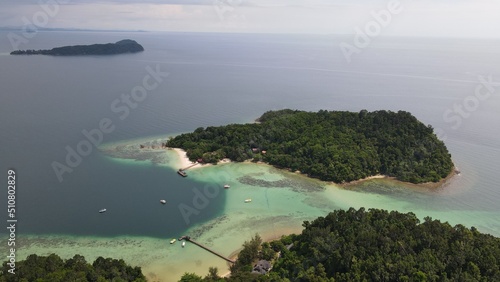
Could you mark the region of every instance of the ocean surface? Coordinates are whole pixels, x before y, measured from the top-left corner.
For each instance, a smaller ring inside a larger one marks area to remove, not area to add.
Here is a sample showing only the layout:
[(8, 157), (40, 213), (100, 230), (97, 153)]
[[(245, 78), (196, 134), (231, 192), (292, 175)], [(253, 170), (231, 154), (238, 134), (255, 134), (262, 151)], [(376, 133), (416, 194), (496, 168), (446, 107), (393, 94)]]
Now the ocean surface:
[[(100, 255), (121, 258), (132, 264), (142, 266), (146, 275), (153, 281), (175, 281), (186, 271), (204, 274), (212, 264), (225, 272), (227, 264), (193, 246), (168, 245), (169, 239), (189, 234), (228, 256), (257, 231), (267, 239), (291, 232), (300, 232), (301, 223), (339, 208), (372, 207), (416, 213), (421, 218), (428, 216), (500, 236), (500, 188), (498, 182), (500, 159), (500, 40), (381, 37), (347, 61), (339, 48), (340, 42), (353, 43), (351, 36), (181, 33), (39, 32), (20, 49), (46, 49), (67, 45), (115, 42), (126, 38), (135, 40), (146, 48), (143, 53), (111, 56), (64, 57), (7, 55), (13, 50), (5, 31), (0, 31), (0, 172), (7, 181), (7, 169), (15, 169), (17, 177), (16, 203), (18, 255), (21, 259), (31, 253), (48, 254), (55, 252), (67, 258), (79, 252), (91, 260)], [(182, 178), (176, 174), (177, 158), (173, 152), (162, 150), (139, 150), (138, 146), (154, 140), (159, 144), (168, 137), (200, 127), (252, 122), (264, 112), (285, 108), (308, 110), (407, 110), (424, 123), (432, 125), (446, 144), (460, 173), (440, 188), (433, 191), (413, 189), (384, 180), (373, 180), (347, 190), (264, 165), (231, 163), (188, 171), (190, 177)], [(111, 132), (102, 132), (102, 140), (91, 146), (83, 132), (97, 132), (105, 120), (114, 128)], [(7, 218), (7, 193), (5, 188), (0, 203), (1, 218)], [(69, 169), (58, 177), (53, 167), (55, 162)], [(7, 233), (0, 238), (0, 250), (7, 250)], [(80, 162), (67, 152), (81, 149)], [(232, 186), (229, 190), (220, 189), (226, 182)], [(134, 93), (138, 100), (125, 100)], [(167, 205), (160, 205), (159, 199), (167, 199)], [(245, 198), (252, 198), (252, 203), (243, 204)], [(102, 215), (97, 212), (103, 208), (109, 210)]]

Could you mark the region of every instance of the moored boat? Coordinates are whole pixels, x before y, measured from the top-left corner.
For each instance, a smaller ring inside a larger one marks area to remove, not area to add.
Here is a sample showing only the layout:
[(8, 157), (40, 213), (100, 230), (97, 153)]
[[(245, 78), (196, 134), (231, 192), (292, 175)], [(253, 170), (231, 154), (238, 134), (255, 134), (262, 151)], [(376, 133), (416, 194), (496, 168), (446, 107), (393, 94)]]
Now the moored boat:
[(243, 202), (248, 203), (252, 201), (253, 200), (249, 198), (250, 199), (245, 199), (245, 201)]
[(230, 187), (230, 185), (226, 184), (222, 187), (224, 187), (224, 189), (229, 189)]
[(176, 241), (175, 237), (174, 239), (171, 240), (170, 243), (171, 244), (175, 243)]
[(181, 245), (182, 245), (183, 249), (184, 248), (186, 243), (185, 242), (184, 240)]

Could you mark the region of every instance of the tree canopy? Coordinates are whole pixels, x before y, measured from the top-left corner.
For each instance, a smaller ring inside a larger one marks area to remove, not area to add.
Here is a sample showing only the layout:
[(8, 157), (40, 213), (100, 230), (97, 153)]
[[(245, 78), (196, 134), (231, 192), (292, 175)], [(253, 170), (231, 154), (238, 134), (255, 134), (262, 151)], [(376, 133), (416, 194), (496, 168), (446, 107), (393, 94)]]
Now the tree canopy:
[(47, 256), (40, 256), (33, 254), (26, 258), (26, 260), (16, 262), (15, 275), (8, 272), (10, 268), (5, 261), (0, 276), (0, 282), (22, 282), (26, 281), (47, 282), (65, 282), (69, 281), (94, 282), (103, 282), (107, 281), (120, 282), (132, 281), (133, 282), (146, 282), (145, 276), (143, 275), (140, 267), (132, 267), (128, 265), (121, 259), (120, 260), (108, 258), (99, 257), (91, 264), (87, 263), (84, 257), (76, 254), (73, 258), (65, 260), (54, 254)]
[[(460, 224), (455, 226), (426, 217), (422, 223), (413, 213), (404, 213), (374, 209), (366, 210), (362, 207), (358, 210), (352, 208), (346, 211), (338, 210), (310, 222), (304, 221), (302, 234), (285, 236), (280, 240), (262, 244), (261, 250), (258, 254), (258, 259), (268, 259), (273, 261), (273, 269), (266, 275), (257, 275), (250, 273), (246, 267), (233, 267), (231, 277), (223, 279), (208, 275), (204, 278), (191, 274), (190, 279), (181, 281), (335, 281), (444, 281), (500, 281), (500, 238), (481, 233), (474, 227), (469, 229)], [(245, 242), (245, 252), (252, 248), (251, 244)], [(274, 252), (275, 256), (266, 255), (269, 248)], [(243, 256), (245, 261), (249, 257)], [(242, 263), (237, 261), (235, 265)]]
[(295, 246), (289, 251), (287, 249), (272, 269), (276, 277), (303, 277), (313, 273), (321, 273), (323, 277), (333, 278), (337, 281), (500, 281), (500, 239), (480, 232), (473, 228), (469, 229), (461, 225), (454, 226), (426, 217), (422, 223), (413, 213), (404, 214), (399, 212), (374, 209), (367, 211), (363, 208), (357, 210), (352, 208), (346, 211), (339, 210), (310, 222), (303, 222), (305, 228), (301, 235), (291, 236)]
[(444, 143), (437, 138), (431, 126), (426, 126), (409, 113), (402, 111), (395, 112), (381, 111), (370, 112), (363, 110), (358, 113), (342, 111), (330, 111), (308, 112), (288, 109), (284, 110), (266, 112), (258, 119), (259, 123), (243, 124), (233, 124), (215, 127), (199, 128), (192, 133), (182, 134), (167, 141), (167, 146), (181, 148), (187, 151), (187, 156), (193, 161), (201, 159), (205, 162), (215, 163), (224, 158), (229, 158), (234, 161), (263, 161), (275, 166), (301, 172), (322, 180), (340, 183), (352, 181), (379, 174), (395, 177), (402, 181), (415, 183), (436, 182), (450, 174), (453, 168), (451, 157)]

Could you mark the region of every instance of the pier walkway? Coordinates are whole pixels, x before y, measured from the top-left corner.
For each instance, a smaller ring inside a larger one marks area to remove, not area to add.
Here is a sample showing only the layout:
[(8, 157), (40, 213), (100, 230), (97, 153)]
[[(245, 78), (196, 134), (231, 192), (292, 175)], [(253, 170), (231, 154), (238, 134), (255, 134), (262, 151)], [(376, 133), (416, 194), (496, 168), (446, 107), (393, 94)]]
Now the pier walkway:
[(192, 243), (209, 252), (231, 263), (235, 263), (235, 261), (230, 259), (215, 251), (193, 240), (188, 236), (181, 236), (183, 237), (179, 238), (179, 241), (185, 240)]
[(200, 163), (196, 162), (192, 164), (187, 167), (179, 169), (179, 170), (184, 171), (195, 166), (199, 164)]
[(187, 173), (185, 171), (190, 168), (191, 168), (199, 164), (200, 163), (196, 162), (192, 164), (187, 167), (183, 168), (181, 168), (176, 172), (183, 177), (187, 177)]

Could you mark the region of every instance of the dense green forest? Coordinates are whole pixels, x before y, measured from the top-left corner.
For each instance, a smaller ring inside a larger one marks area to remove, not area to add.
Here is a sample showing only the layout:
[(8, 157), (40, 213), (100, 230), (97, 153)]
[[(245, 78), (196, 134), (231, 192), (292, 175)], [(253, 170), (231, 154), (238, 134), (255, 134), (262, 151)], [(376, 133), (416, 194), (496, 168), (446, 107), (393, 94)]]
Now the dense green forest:
[(201, 159), (205, 162), (214, 163), (226, 157), (234, 161), (263, 161), (275, 166), (300, 171), (312, 177), (339, 183), (361, 179), (373, 175), (382, 174), (395, 177), (400, 180), (413, 183), (436, 182), (450, 174), (453, 168), (451, 157), (444, 143), (437, 138), (431, 126), (426, 126), (409, 113), (402, 111), (397, 112), (383, 111), (368, 112), (364, 109), (358, 113), (341, 111), (329, 111), (309, 112), (293, 110), (268, 111), (258, 119), (259, 123), (245, 124), (231, 124), (226, 126), (199, 128), (192, 133), (182, 134), (168, 140), (167, 146), (181, 148), (187, 151), (188, 158), (193, 161)]
[(126, 39), (114, 43), (100, 44), (85, 45), (81, 45), (58, 47), (48, 50), (17, 50), (10, 53), (12, 55), (48, 55), (59, 56), (92, 55), (107, 55), (129, 53), (134, 53), (144, 51), (144, 48), (134, 40)]
[(2, 271), (0, 274), (0, 282), (63, 282), (73, 281), (86, 282), (103, 282), (107, 281), (120, 282), (147, 282), (141, 271), (141, 267), (130, 267), (122, 260), (98, 257), (92, 264), (87, 263), (84, 257), (76, 254), (73, 258), (65, 260), (54, 254), (47, 256), (38, 256), (34, 254), (29, 256), (25, 260), (16, 262), (15, 274), (9, 273), (10, 266), (5, 261), (2, 267)]
[[(346, 211), (342, 210), (335, 211), (324, 217), (302, 224), (305, 228), (300, 235), (291, 235), (256, 248), (255, 245), (260, 242), (258, 236), (245, 243), (243, 250), (244, 254), (231, 269), (233, 272), (230, 278), (219, 278), (217, 269), (211, 268), (209, 274), (203, 278), (195, 274), (186, 273), (180, 281), (335, 281), (496, 281), (500, 281), (500, 238), (481, 233), (473, 227), (469, 229), (461, 225), (454, 226), (426, 217), (422, 223), (413, 213), (388, 212), (384, 210), (372, 209), (367, 211), (363, 208), (357, 210), (352, 208)], [(273, 264), (272, 270), (267, 274), (253, 274), (249, 271), (258, 259), (270, 260)]]

